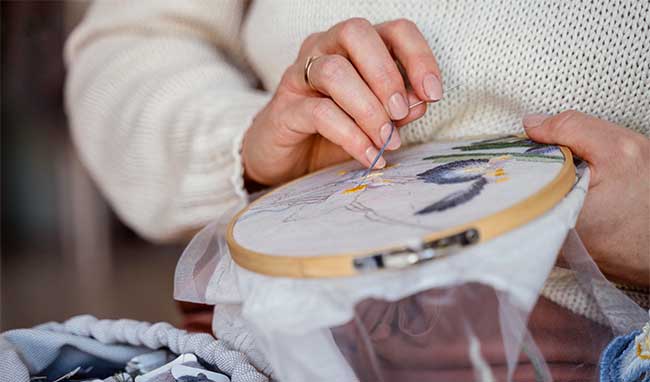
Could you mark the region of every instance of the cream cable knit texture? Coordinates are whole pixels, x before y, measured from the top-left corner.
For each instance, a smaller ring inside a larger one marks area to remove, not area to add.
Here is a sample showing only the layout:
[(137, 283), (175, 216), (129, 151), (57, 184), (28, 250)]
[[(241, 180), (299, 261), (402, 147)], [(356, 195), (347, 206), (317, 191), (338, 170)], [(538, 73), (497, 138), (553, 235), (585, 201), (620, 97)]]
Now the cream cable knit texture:
[[(567, 1), (563, 0), (491, 2), (408, 0), (382, 1), (283, 1), (255, 0), (245, 12), (242, 1), (156, 0), (152, 1), (96, 3), (68, 41), (65, 54), (69, 70), (65, 96), (74, 138), (84, 162), (121, 217), (149, 239), (168, 240), (203, 225), (243, 197), (239, 146), (242, 135), (257, 112), (265, 105), (288, 65), (292, 63), (304, 38), (349, 17), (362, 16), (375, 23), (398, 18), (409, 18), (418, 24), (440, 62), (446, 87), (462, 86), (446, 94), (443, 102), (431, 106), (425, 117), (406, 128), (402, 135), (405, 142), (411, 143), (471, 134), (521, 131), (521, 116), (529, 111), (553, 113), (572, 108), (601, 117), (648, 135), (650, 127), (650, 3), (646, 1)], [(255, 91), (249, 64), (267, 91)]]
[(268, 94), (251, 89), (253, 81), (229, 62), (217, 47), (228, 51), (237, 60), (237, 40), (241, 8), (237, 2), (219, 3), (220, 13), (211, 8), (218, 3), (195, 3), (181, 1), (127, 2), (98, 3), (93, 6), (86, 18), (69, 39), (65, 50), (70, 73), (66, 85), (66, 101), (74, 138), (83, 161), (120, 216), (144, 236), (153, 239), (172, 239), (211, 220), (222, 210), (244, 197), (238, 143), (252, 118), (268, 101)]

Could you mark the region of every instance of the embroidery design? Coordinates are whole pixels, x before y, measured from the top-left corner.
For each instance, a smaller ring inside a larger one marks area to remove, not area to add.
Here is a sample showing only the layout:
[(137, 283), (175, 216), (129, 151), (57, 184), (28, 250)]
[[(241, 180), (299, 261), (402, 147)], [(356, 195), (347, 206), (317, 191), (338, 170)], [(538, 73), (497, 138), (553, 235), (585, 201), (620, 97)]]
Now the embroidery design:
[(564, 163), (564, 157), (557, 147), (538, 144), (520, 136), (507, 135), (494, 138), (449, 142), (433, 142), (408, 147), (386, 154), (387, 167), (373, 170), (364, 178), (365, 168), (355, 161), (347, 162), (299, 180), (264, 197), (238, 218), (232, 234), (242, 246), (263, 252), (289, 256), (306, 256), (329, 252), (346, 252), (363, 251), (368, 248), (387, 247), (402, 244), (407, 240), (479, 219), (502, 210), (532, 195), (557, 176)]
[[(469, 159), (460, 159), (434, 167), (417, 175), (417, 178), (425, 183), (432, 183), (441, 185), (466, 182), (470, 183), (466, 189), (454, 192), (431, 204), (415, 212), (418, 215), (441, 212), (468, 202), (478, 196), (489, 183), (501, 183), (508, 180), (504, 168), (506, 162), (512, 160), (555, 160), (562, 161), (563, 157), (556, 146), (542, 144), (517, 136), (510, 135), (502, 137), (488, 139), (471, 143), (467, 145), (453, 147), (452, 149), (471, 154), (451, 154), (425, 157), (424, 160), (440, 161), (452, 158), (471, 158)], [(527, 148), (524, 152), (484, 152), (490, 150), (515, 149)]]

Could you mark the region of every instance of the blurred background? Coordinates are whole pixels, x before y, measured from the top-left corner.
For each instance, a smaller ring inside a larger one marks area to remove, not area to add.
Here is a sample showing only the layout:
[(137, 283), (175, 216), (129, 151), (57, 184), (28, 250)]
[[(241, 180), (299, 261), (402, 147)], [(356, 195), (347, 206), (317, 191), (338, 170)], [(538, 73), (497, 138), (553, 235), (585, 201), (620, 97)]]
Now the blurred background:
[(173, 299), (173, 274), (176, 262), (185, 246), (160, 246), (147, 243), (119, 222), (79, 162), (71, 143), (63, 105), (63, 88), (65, 73), (62, 52), (66, 37), (83, 16), (89, 2), (81, 1), (1, 1), (1, 8), (1, 183), (1, 218), (0, 331), (33, 325), (52, 320), (61, 321), (75, 314), (91, 314), (103, 318), (129, 318), (152, 321), (180, 322), (180, 317)]

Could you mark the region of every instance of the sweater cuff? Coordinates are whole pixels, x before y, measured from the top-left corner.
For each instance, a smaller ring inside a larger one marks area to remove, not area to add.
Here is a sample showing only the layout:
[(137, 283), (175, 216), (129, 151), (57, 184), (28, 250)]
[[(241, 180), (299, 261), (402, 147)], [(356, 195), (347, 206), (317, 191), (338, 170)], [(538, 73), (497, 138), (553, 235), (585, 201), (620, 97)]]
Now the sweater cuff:
[(249, 200), (249, 195), (244, 185), (244, 170), (242, 156), (242, 145), (245, 134), (252, 124), (255, 117), (264, 106), (270, 101), (271, 95), (264, 93), (255, 93), (251, 95), (251, 100), (237, 109), (233, 113), (241, 115), (244, 128), (236, 135), (233, 141), (232, 153), (233, 161), (233, 173), (231, 174), (230, 181), (238, 198), (247, 203)]
[[(193, 104), (197, 110), (186, 110), (186, 116), (181, 117), (187, 124), (194, 123), (198, 118), (202, 131), (197, 132), (189, 145), (175, 145), (182, 151), (173, 157), (182, 158), (189, 155), (188, 163), (183, 168), (181, 176), (182, 184), (178, 191), (169, 196), (173, 200), (163, 209), (164, 217), (155, 216), (157, 222), (166, 222), (164, 230), (156, 236), (167, 240), (173, 239), (177, 232), (192, 231), (218, 218), (225, 219), (248, 202), (249, 198), (243, 183), (243, 165), (240, 151), (243, 137), (258, 112), (265, 106), (272, 95), (257, 91), (230, 92), (227, 102), (215, 104), (214, 100), (227, 97), (222, 93), (209, 93)], [(161, 224), (153, 222), (146, 226), (154, 226)], [(187, 125), (181, 124), (179, 129)]]

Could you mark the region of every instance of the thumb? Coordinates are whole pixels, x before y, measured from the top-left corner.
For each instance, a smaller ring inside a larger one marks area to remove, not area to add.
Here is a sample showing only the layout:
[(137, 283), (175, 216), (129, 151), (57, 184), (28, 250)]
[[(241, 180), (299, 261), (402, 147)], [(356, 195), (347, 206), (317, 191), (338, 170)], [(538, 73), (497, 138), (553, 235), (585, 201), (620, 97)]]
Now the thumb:
[(573, 110), (569, 110), (553, 116), (537, 114), (524, 117), (523, 122), (527, 135), (533, 140), (542, 143), (561, 145), (566, 146), (575, 154), (593, 165), (597, 166), (605, 160), (604, 156), (610, 151), (605, 146), (610, 142), (614, 142), (619, 128), (607, 122)]

